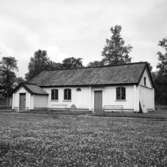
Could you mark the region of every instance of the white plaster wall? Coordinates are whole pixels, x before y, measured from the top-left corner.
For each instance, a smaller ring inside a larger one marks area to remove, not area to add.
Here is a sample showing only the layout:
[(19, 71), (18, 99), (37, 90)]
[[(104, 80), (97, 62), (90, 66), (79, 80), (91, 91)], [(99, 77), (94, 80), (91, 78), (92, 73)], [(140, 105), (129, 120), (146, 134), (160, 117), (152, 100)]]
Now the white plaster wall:
[(34, 109), (34, 95), (31, 95), (30, 93), (30, 109)]
[(135, 112), (139, 112), (139, 87), (135, 85), (133, 86), (134, 88), (134, 110)]
[(126, 100), (117, 100), (116, 97), (116, 87), (118, 86), (113, 86), (111, 87), (105, 87), (103, 90), (103, 108), (106, 105), (122, 105), (124, 109), (135, 109), (135, 102), (136, 96), (134, 88), (134, 86), (124, 86), (126, 89)]
[(142, 107), (144, 113), (148, 112), (148, 110), (155, 110), (155, 106), (154, 93), (154, 88), (148, 88), (141, 86), (139, 86), (139, 99), (141, 103)]
[[(45, 91), (49, 94), (48, 99), (48, 107), (51, 108), (70, 108), (73, 104), (78, 108), (84, 108), (91, 109), (91, 88), (89, 87), (80, 87), (81, 89), (81, 91), (77, 91), (77, 87), (75, 88), (66, 87), (67, 88), (59, 88), (54, 87), (52, 88), (44, 88)], [(71, 97), (72, 97), (70, 101), (64, 100), (64, 89), (65, 89), (68, 88), (72, 89), (71, 90)], [(58, 89), (59, 95), (59, 96), (58, 100), (51, 100), (51, 89)]]
[(12, 109), (18, 109), (19, 108), (19, 104), (20, 98), (19, 100), (20, 95), (18, 94), (22, 93), (26, 93), (26, 109), (32, 109), (33, 104), (32, 106), (31, 94), (22, 87), (21, 88), (17, 90), (18, 91), (13, 94)]
[(59, 99), (57, 100), (51, 100), (51, 89), (55, 89), (53, 88), (44, 88), (45, 91), (49, 94), (48, 99), (48, 107), (51, 108), (67, 108), (72, 107), (70, 106), (74, 104), (77, 108), (87, 108), (93, 111), (94, 107), (94, 91), (97, 90), (102, 90), (103, 95), (103, 100), (102, 104), (104, 108), (105, 105), (123, 105), (123, 108), (126, 109), (130, 109), (137, 110), (138, 112), (139, 104), (138, 91), (136, 87), (137, 86), (125, 86), (126, 88), (126, 100), (116, 100), (116, 86), (112, 86), (108, 87), (98, 88), (85, 87), (81, 87), (81, 91), (77, 91), (76, 89), (78, 88), (73, 88), (67, 87), (70, 88), (72, 91), (72, 97), (71, 101), (65, 101), (64, 98), (64, 89), (66, 88), (54, 88), (59, 90)]
[(48, 96), (47, 96), (33, 95), (34, 108), (43, 108), (48, 107)]
[(93, 111), (94, 107), (94, 91), (97, 90), (102, 90), (103, 96), (102, 94), (103, 98), (102, 104), (104, 108), (105, 105), (122, 105), (124, 109), (132, 109), (136, 111), (139, 111), (139, 99), (145, 109), (145, 113), (148, 109), (153, 109), (155, 108), (154, 99), (154, 89), (147, 88), (142, 86), (137, 86), (137, 88), (134, 84), (134, 86), (125, 86), (126, 88), (126, 100), (116, 100), (116, 86), (112, 86), (100, 88), (82, 87), (81, 86), (81, 91), (77, 91), (77, 88), (73, 88), (67, 87), (72, 90), (72, 97), (71, 101), (65, 101), (64, 98), (64, 89), (66, 88), (54, 88), (59, 90), (59, 98), (56, 102), (56, 100), (51, 100), (51, 89), (53, 88), (44, 88), (44, 90), (50, 95), (48, 96), (40, 96), (32, 95), (28, 92), (22, 87), (17, 92), (13, 94), (12, 106), (13, 110), (15, 108), (19, 108), (19, 94), (22, 93), (26, 93), (26, 108), (28, 109), (32, 109), (35, 107), (40, 107), (59, 108), (63, 108), (67, 107), (68, 108), (72, 106), (70, 105), (74, 105), (78, 108), (87, 108)]

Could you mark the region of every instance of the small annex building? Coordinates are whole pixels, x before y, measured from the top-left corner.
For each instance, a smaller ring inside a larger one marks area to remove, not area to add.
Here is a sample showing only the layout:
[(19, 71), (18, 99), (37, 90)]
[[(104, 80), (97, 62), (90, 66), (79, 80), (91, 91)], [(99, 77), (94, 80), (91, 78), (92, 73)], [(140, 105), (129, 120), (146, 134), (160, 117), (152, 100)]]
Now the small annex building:
[(132, 63), (120, 65), (97, 67), (90, 67), (74, 69), (64, 70), (47, 71), (43, 71), (28, 82), (20, 84), (14, 91), (12, 99), (12, 108), (18, 110), (24, 109), (29, 110), (42, 108), (57, 109), (67, 109), (71, 108), (80, 109), (86, 109), (95, 112), (100, 112), (107, 111), (105, 112), (115, 111), (142, 112), (146, 113), (147, 112), (155, 109), (154, 94), (154, 86), (151, 74), (149, 68), (148, 64), (145, 62), (139, 62), (135, 63)]
[(48, 104), (48, 93), (44, 90), (38, 86), (33, 84), (25, 83), (21, 83), (15, 90), (14, 94), (13, 92), (12, 103), (12, 108), (15, 109), (20, 110), (18, 109), (24, 110), (28, 110), (38, 108), (46, 108)]

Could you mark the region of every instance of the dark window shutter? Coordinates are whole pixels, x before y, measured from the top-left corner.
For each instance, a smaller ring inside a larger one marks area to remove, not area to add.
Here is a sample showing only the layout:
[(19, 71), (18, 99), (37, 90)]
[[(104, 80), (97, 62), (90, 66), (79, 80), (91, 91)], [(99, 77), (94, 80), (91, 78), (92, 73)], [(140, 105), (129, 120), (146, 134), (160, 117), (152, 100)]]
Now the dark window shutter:
[(120, 98), (120, 87), (117, 87), (116, 90), (116, 99), (119, 100)]

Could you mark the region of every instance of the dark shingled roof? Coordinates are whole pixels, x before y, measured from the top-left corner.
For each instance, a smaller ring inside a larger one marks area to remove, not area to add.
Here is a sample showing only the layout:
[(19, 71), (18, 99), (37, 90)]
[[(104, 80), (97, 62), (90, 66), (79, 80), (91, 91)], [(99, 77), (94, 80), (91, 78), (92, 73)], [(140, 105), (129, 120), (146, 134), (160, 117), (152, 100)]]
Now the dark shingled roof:
[(42, 95), (48, 95), (47, 92), (46, 93), (43, 89), (36, 85), (29, 84), (25, 84), (26, 87), (30, 90), (31, 94)]
[(27, 83), (22, 83), (17, 87), (16, 88), (14, 91), (15, 92), (22, 86), (30, 93), (34, 95), (48, 95), (48, 93), (43, 90), (43, 89), (36, 85)]
[(148, 67), (146, 62), (141, 62), (137, 63), (133, 63), (120, 65), (111, 66), (97, 67), (82, 68), (66, 70), (47, 71), (43, 71), (38, 75), (28, 82), (36, 84), (42, 87), (57, 86), (94, 86), (107, 85), (128, 84), (138, 84), (143, 73), (145, 68)]

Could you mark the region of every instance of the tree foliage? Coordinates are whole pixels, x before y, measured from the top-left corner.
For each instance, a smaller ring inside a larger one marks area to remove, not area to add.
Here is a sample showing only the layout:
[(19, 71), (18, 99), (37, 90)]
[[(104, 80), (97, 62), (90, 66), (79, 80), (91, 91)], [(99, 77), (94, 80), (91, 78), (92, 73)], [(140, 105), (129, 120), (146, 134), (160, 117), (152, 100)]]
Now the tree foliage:
[(57, 63), (53, 61), (49, 61), (48, 66), (45, 68), (48, 70), (52, 70), (63, 69), (63, 65), (61, 63)]
[(155, 81), (156, 95), (156, 101), (158, 104), (167, 105), (167, 38), (165, 38), (161, 40), (158, 45), (163, 49), (164, 49), (164, 52), (163, 53), (159, 51), (157, 54), (158, 54), (159, 64), (157, 65), (158, 71), (158, 73), (157, 74), (154, 83)]
[(150, 71), (151, 73), (153, 68), (151, 64), (152, 63), (150, 63), (147, 61), (146, 61), (148, 65), (148, 67)]
[(156, 103), (159, 104), (163, 105), (167, 105), (167, 77), (162, 76), (164, 75), (159, 75), (159, 73), (155, 79), (154, 84), (155, 82), (155, 88), (156, 92), (155, 96), (156, 94)]
[(106, 39), (106, 45), (103, 49), (102, 53), (103, 59), (102, 61), (104, 65), (111, 65), (127, 63), (131, 62), (131, 57), (129, 55), (130, 51), (131, 53), (132, 46), (128, 45), (126, 47), (124, 39), (122, 38), (120, 32), (121, 34), (122, 27), (119, 25), (115, 25), (117, 26), (111, 27), (110, 31), (111, 30), (112, 35), (110, 39)]
[(160, 62), (157, 66), (158, 70), (159, 68), (159, 73), (163, 75), (167, 75), (167, 38), (163, 38), (161, 41), (160, 40), (158, 45), (164, 49), (164, 53), (163, 53), (159, 51), (157, 54), (158, 54), (158, 58)]
[(36, 75), (40, 73), (41, 71), (46, 69), (49, 63), (49, 58), (47, 56), (47, 52), (44, 50), (39, 50), (34, 53), (34, 57), (31, 57), (28, 67), (28, 71), (29, 70), (27, 74), (26, 75), (26, 79), (29, 80), (35, 76)]
[(40, 49), (36, 51), (35, 52), (33, 57), (31, 57), (28, 67), (28, 71), (29, 70), (27, 74), (26, 75), (26, 80), (30, 80), (31, 79), (42, 71), (45, 70), (52, 70), (61, 69), (62, 67), (61, 63), (56, 63), (50, 60), (47, 55), (47, 51), (43, 50), (40, 50)]
[(0, 64), (1, 64), (0, 69), (1, 79), (1, 83), (2, 93), (4, 97), (9, 97), (11, 94), (13, 90), (14, 82), (16, 81), (16, 77), (15, 70), (19, 69), (17, 67), (17, 62), (15, 58), (13, 57), (3, 57)]
[(21, 83), (25, 82), (24, 78), (20, 77), (17, 77), (15, 83), (15, 87), (19, 85)]
[(71, 57), (64, 59), (62, 65), (64, 69), (68, 69), (77, 68), (83, 67), (82, 60), (82, 58), (78, 58)]
[(52, 61), (48, 58), (47, 53), (45, 50), (37, 50), (34, 54), (33, 58), (32, 56), (31, 58), (28, 66), (28, 70), (29, 70), (27, 74), (26, 75), (26, 80), (30, 80), (31, 79), (42, 71), (45, 70), (52, 70), (63, 69), (67, 69), (83, 67), (82, 62), (82, 60), (83, 59), (79, 58), (70, 57), (63, 60), (63, 63), (57, 63), (53, 61)]
[(98, 67), (103, 66), (103, 62), (101, 61), (95, 61), (91, 62), (86, 66), (91, 67)]

